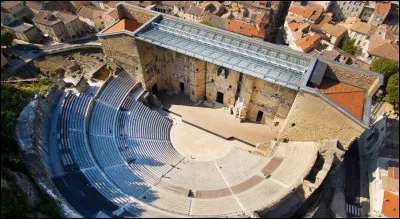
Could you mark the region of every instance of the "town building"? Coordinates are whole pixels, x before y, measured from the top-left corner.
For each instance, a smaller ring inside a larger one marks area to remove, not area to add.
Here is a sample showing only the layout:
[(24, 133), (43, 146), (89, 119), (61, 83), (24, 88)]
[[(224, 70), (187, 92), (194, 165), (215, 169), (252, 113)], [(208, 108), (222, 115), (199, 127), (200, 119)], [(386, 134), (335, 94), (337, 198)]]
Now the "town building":
[(363, 53), (363, 58), (366, 62), (371, 63), (375, 58), (382, 57), (386, 58), (391, 59), (398, 62), (399, 60), (399, 44), (398, 46), (399, 39), (399, 35), (395, 33), (387, 27), (381, 25), (370, 38), (367, 47), (363, 50), (364, 54)]
[(347, 29), (341, 26), (327, 23), (321, 27), (323, 33), (328, 37), (329, 37), (330, 43), (334, 45), (335, 47), (338, 46), (341, 41), (345, 36), (347, 32)]
[(289, 9), (288, 16), (291, 17), (299, 16), (303, 18), (307, 21), (314, 24), (319, 23), (320, 19), (321, 20), (323, 13), (323, 8), (319, 5), (308, 3), (310, 4), (305, 5), (291, 4), (290, 8)]
[(377, 28), (376, 26), (360, 21), (356, 22), (350, 26), (349, 31), (349, 36), (351, 39), (355, 39), (355, 44), (353, 45), (360, 47), (364, 51), (366, 47), (367, 48), (369, 42), (370, 36), (374, 34)]
[(242, 21), (236, 20), (230, 20), (229, 22), (228, 20), (227, 30), (244, 35), (250, 37), (258, 38), (260, 39), (264, 39), (265, 33), (262, 31), (265, 29), (261, 29), (257, 24), (253, 24)]
[(361, 21), (368, 22), (370, 22), (372, 17), (373, 17), (374, 12), (376, 7), (376, 1), (366, 1), (366, 2), (360, 15), (360, 17)]
[(376, 4), (375, 10), (370, 19), (369, 22), (370, 23), (374, 25), (378, 25), (383, 23), (388, 15), (389, 15), (391, 8), (391, 2), (389, 1), (378, 1)]
[(368, 176), (370, 200), (370, 209), (369, 216), (377, 218), (399, 218), (399, 136), (398, 132), (393, 130), (398, 130), (399, 125), (399, 121), (384, 115), (374, 122), (369, 130), (362, 134), (358, 140), (358, 144), (362, 146), (362, 152), (361, 157), (365, 160), (365, 164), (368, 171), (367, 177)]
[(81, 20), (84, 24), (85, 22), (85, 27), (91, 29), (89, 30), (97, 32), (103, 29), (106, 25), (104, 21), (103, 16), (109, 11), (98, 8), (97, 7), (88, 5), (89, 6), (82, 6), (78, 9), (76, 14), (78, 15), (80, 21)]
[(39, 30), (53, 38), (53, 40), (60, 42), (74, 38), (83, 35), (86, 31), (84, 28), (82, 23), (76, 15), (60, 12), (39, 11), (32, 20)]
[(303, 35), (309, 32), (311, 27), (310, 23), (305, 21), (302, 17), (298, 17), (294, 19), (289, 17), (287, 17), (284, 24), (284, 27), (286, 35), (285, 40), (289, 47), (293, 49), (296, 49), (297, 47), (295, 42), (303, 37)]
[(14, 21), (14, 22), (8, 25), (7, 28), (15, 35), (16, 39), (17, 39), (28, 42), (34, 42), (37, 38), (39, 34), (38, 29), (33, 25), (19, 21)]
[(73, 1), (26, 1), (26, 6), (35, 14), (42, 10), (49, 11), (57, 11), (75, 14), (77, 9), (72, 2)]
[(205, 9), (195, 5), (191, 5), (186, 11), (185, 10), (182, 16), (184, 19), (189, 20), (195, 22), (201, 22), (203, 20), (203, 16), (205, 13)]
[(293, 49), (295, 49), (304, 52), (308, 52), (318, 46), (321, 40), (321, 38), (318, 34), (311, 32), (310, 32), (299, 39), (295, 41), (295, 45)]
[(204, 21), (208, 22), (211, 25), (218, 28), (222, 29), (226, 29), (228, 25), (229, 20), (225, 18), (222, 18), (213, 14), (212, 14), (209, 13), (204, 16)]
[(365, 3), (365, 1), (332, 1), (331, 8), (330, 6), (330, 11), (333, 12), (335, 21), (343, 21), (345, 18), (350, 17), (360, 17), (361, 14), (363, 10)]
[(24, 22), (28, 21), (33, 18), (34, 14), (33, 13), (26, 5), (24, 1), (2, 1), (1, 4), (1, 23), (6, 26), (11, 23), (17, 20), (23, 21)]

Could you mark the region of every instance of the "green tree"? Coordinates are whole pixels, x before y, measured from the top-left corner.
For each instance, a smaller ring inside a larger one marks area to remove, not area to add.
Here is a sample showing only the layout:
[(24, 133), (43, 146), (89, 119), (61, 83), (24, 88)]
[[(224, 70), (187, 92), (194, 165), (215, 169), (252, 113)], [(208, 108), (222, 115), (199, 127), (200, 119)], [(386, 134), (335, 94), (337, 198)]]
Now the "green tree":
[(347, 52), (351, 54), (355, 54), (354, 53), (357, 49), (357, 48), (355, 45), (354, 47), (355, 39), (346, 39), (343, 44), (342, 49)]
[(387, 97), (386, 95), (386, 101), (393, 104), (396, 108), (398, 107), (399, 99), (399, 72), (398, 72), (395, 74), (391, 75), (389, 79), (386, 88)]
[(389, 77), (398, 71), (398, 62), (397, 62), (393, 60), (382, 57), (381, 57), (373, 60), (371, 64), (372, 70), (373, 71), (386, 75), (388, 77)]
[(1, 30), (1, 45), (4, 46), (10, 46), (11, 44), (14, 39), (14, 35), (6, 28), (2, 27)]

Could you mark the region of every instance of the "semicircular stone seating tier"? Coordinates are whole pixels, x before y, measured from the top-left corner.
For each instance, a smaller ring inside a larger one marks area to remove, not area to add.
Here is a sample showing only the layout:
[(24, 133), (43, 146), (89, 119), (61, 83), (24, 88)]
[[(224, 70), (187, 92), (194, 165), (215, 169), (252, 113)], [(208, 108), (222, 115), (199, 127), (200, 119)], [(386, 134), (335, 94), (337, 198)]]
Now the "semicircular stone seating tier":
[(126, 211), (141, 217), (238, 216), (254, 211), (272, 207), (282, 199), (291, 194), (293, 189), (298, 187), (309, 172), (317, 158), (318, 144), (311, 142), (301, 142), (281, 143), (272, 158), (253, 154), (241, 149), (233, 149), (225, 156), (213, 161), (201, 162), (179, 154), (170, 139), (172, 121), (138, 101), (133, 100), (129, 95), (135, 86), (135, 81), (123, 71), (102, 87), (99, 95), (95, 98), (83, 94), (77, 95), (70, 94), (65, 98), (58, 125), (59, 139), (59, 151), (61, 159), (65, 159), (64, 167), (76, 166), (82, 171), (89, 181), (105, 198)]

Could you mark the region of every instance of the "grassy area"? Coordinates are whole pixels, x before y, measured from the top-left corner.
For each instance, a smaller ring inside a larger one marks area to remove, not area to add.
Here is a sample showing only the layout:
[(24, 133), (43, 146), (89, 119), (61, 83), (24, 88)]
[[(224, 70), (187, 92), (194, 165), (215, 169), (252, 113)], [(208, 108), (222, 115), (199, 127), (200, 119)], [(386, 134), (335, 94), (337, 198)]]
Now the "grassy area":
[[(14, 139), (14, 131), (15, 125), (21, 111), (29, 102), (36, 93), (45, 93), (50, 87), (50, 81), (46, 80), (40, 80), (36, 82), (5, 83), (1, 83), (1, 140), (2, 144), (1, 151), (1, 218), (12, 217), (31, 217), (35, 214), (39, 214), (45, 217), (59, 217), (61, 216), (54, 200), (50, 199), (45, 193), (40, 190), (31, 177), (19, 152), (17, 144)], [(27, 176), (30, 181), (34, 184), (40, 199), (39, 205), (35, 206), (30, 206), (26, 200), (26, 195), (17, 184), (15, 177), (11, 172), (18, 172)]]

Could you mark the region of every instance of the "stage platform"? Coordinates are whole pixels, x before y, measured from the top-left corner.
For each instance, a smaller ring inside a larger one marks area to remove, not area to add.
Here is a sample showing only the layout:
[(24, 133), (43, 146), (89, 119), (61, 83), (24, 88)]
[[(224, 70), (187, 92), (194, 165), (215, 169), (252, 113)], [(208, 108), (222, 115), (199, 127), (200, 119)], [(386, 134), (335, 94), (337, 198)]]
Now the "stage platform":
[(162, 103), (165, 109), (174, 114), (181, 116), (183, 121), (220, 137), (227, 139), (234, 139), (248, 144), (254, 146), (258, 143), (267, 141), (273, 139), (278, 136), (279, 131), (279, 127), (268, 126), (264, 124), (261, 124), (248, 121), (240, 123), (234, 116), (226, 112), (221, 108), (211, 108), (202, 104), (195, 106), (193, 102), (191, 102), (188, 96), (181, 94), (168, 95), (166, 92), (162, 94), (158, 94), (157, 96)]

